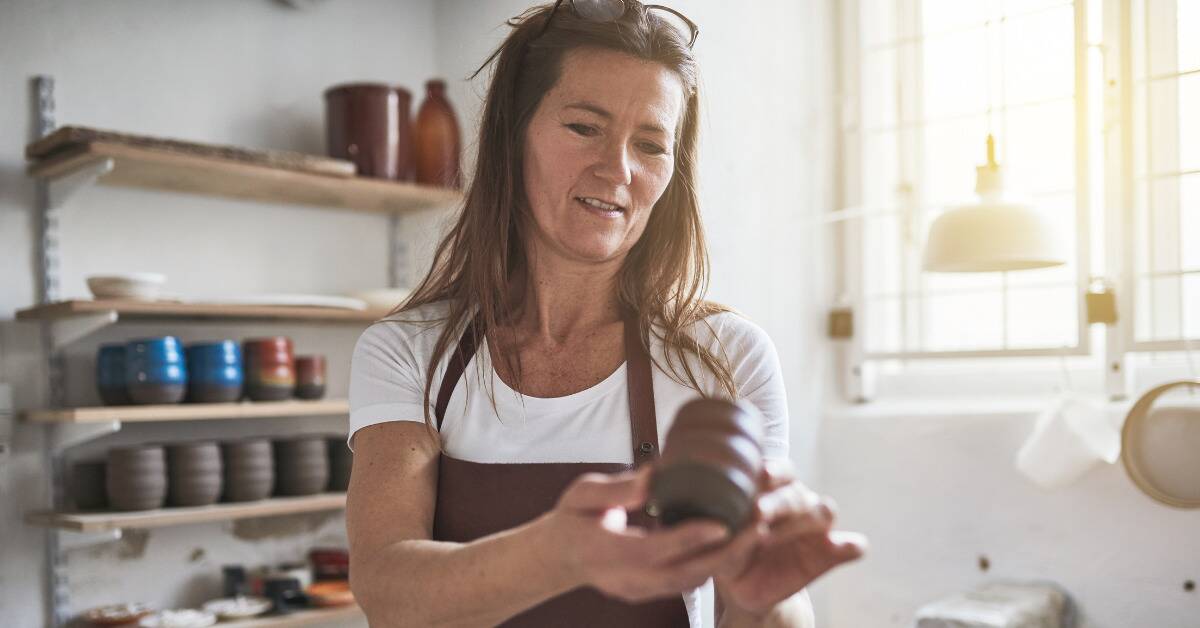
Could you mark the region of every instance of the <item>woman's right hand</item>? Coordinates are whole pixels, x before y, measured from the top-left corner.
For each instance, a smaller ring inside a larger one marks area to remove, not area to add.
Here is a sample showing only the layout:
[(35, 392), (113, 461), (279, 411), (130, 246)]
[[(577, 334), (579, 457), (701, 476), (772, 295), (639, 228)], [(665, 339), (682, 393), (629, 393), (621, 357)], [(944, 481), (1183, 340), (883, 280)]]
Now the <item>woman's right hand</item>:
[(592, 473), (581, 475), (564, 491), (555, 508), (542, 518), (549, 531), (550, 550), (562, 561), (571, 586), (590, 585), (606, 594), (631, 603), (672, 596), (700, 586), (716, 572), (746, 564), (762, 535), (760, 527), (748, 526), (730, 540), (726, 526), (714, 520), (692, 520), (668, 528), (650, 529), (627, 525), (625, 509), (641, 509), (648, 497), (652, 465), (645, 465), (640, 470), (611, 475)]

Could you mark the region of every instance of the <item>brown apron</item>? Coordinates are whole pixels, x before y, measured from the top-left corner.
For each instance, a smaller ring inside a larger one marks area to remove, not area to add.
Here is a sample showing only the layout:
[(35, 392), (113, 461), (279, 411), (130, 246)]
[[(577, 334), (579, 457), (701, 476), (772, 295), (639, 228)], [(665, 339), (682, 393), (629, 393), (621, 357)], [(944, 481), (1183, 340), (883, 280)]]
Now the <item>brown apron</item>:
[[(439, 462), (439, 476), (433, 538), (440, 541), (466, 542), (525, 523), (551, 510), (566, 487), (579, 475), (588, 472), (614, 473), (629, 470), (631, 466), (621, 463), (478, 463), (457, 459), (442, 453)], [(682, 596), (638, 604), (630, 604), (606, 596), (592, 587), (581, 587), (546, 601), (511, 618), (502, 625), (509, 627), (559, 627), (686, 628), (690, 624)], [(625, 319), (625, 342), (634, 467), (653, 460), (659, 452), (650, 360), (638, 335), (636, 321), (627, 315)], [(484, 334), (481, 323), (475, 322), (468, 326), (452, 356), (438, 393), (435, 414), (439, 431), (452, 393), (477, 348), (476, 339)], [(642, 513), (630, 513), (630, 521), (640, 525), (651, 523)]]

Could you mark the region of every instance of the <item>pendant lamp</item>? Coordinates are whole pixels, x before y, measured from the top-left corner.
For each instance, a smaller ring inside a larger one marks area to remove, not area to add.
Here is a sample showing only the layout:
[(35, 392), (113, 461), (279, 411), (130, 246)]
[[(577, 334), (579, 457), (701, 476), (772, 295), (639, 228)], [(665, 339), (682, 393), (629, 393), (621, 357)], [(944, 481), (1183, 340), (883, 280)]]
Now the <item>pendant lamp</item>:
[(1003, 170), (995, 160), (994, 138), (989, 134), (987, 138), (987, 165), (976, 167), (978, 203), (949, 208), (932, 223), (923, 254), (923, 270), (930, 272), (989, 272), (1023, 270), (1065, 265), (1067, 259), (1064, 242), (1049, 219), (1029, 205), (1004, 198)]

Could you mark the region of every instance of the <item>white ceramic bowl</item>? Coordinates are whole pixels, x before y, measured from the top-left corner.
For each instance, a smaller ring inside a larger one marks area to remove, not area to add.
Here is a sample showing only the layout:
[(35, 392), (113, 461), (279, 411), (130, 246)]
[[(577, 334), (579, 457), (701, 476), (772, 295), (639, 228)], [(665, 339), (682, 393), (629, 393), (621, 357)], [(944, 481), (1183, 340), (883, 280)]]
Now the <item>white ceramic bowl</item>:
[(127, 273), (123, 274), (99, 275), (88, 276), (86, 282), (95, 299), (120, 299), (153, 300), (158, 298), (162, 287), (166, 280), (166, 276), (158, 273)]
[(348, 295), (354, 298), (360, 299), (367, 304), (367, 309), (371, 311), (379, 311), (384, 312), (389, 311), (398, 305), (407, 298), (411, 294), (411, 290), (403, 288), (386, 288), (359, 292)]

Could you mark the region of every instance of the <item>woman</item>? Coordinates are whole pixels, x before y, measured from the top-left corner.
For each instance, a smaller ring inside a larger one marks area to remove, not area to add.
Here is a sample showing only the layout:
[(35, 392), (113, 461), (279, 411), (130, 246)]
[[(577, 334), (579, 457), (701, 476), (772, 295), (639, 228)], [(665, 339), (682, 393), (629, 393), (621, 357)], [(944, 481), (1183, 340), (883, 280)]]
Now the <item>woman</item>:
[[(811, 608), (802, 588), (822, 573), (861, 554), (861, 541), (832, 534), (830, 506), (792, 479), (787, 462), (787, 410), (775, 350), (761, 328), (702, 298), (707, 280), (707, 260), (694, 184), (697, 135), (696, 67), (690, 51), (696, 27), (671, 9), (621, 2), (559, 1), (511, 20), (512, 32), (493, 57), (495, 68), (484, 109), (477, 164), (461, 217), (440, 244), (428, 276), (399, 310), (365, 331), (354, 353), (351, 382), (351, 442), (356, 452), (347, 508), (354, 592), (373, 625), (700, 626), (697, 588), (715, 578), (719, 626), (811, 625)], [(661, 530), (624, 517), (644, 504), (659, 440), (682, 404), (699, 395), (745, 398), (763, 413), (767, 466), (754, 522), (732, 537), (714, 521), (693, 521)], [(690, 34), (674, 26), (675, 15), (686, 22)]]

